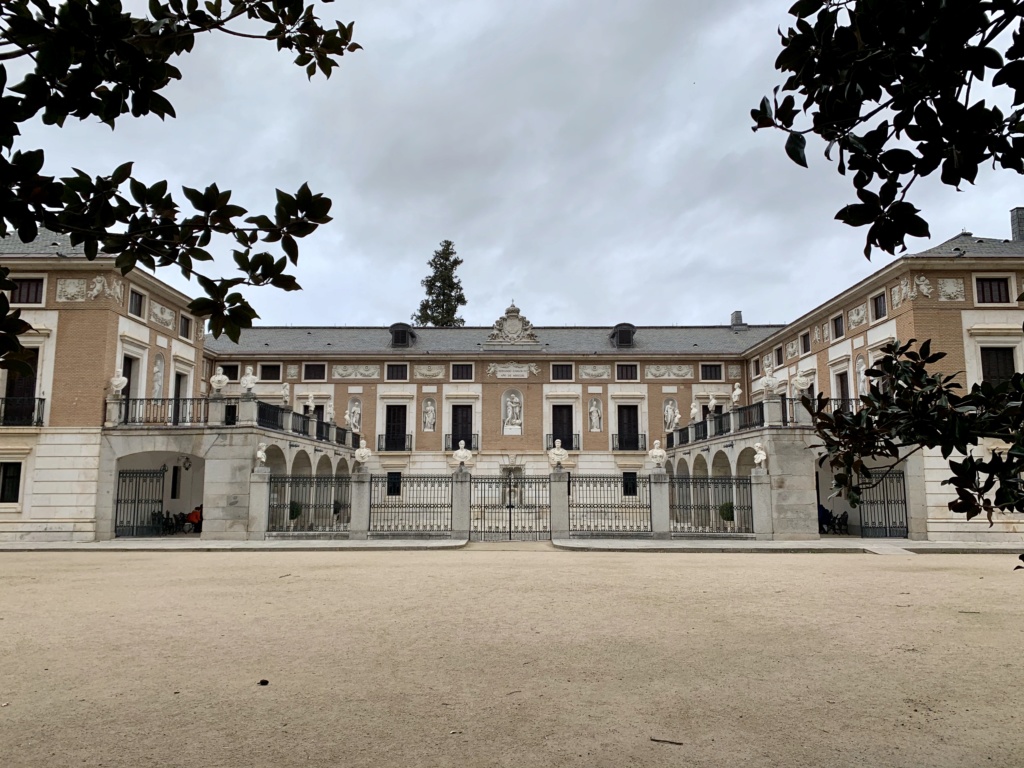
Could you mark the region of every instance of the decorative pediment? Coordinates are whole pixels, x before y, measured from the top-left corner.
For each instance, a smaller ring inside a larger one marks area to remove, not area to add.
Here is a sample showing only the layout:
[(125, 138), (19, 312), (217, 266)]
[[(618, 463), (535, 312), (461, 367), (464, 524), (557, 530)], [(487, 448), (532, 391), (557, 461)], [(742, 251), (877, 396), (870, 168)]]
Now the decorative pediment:
[(505, 314), (496, 320), (486, 342), (490, 344), (505, 345), (516, 344), (539, 344), (531, 322), (521, 315), (519, 308), (513, 302), (506, 310)]

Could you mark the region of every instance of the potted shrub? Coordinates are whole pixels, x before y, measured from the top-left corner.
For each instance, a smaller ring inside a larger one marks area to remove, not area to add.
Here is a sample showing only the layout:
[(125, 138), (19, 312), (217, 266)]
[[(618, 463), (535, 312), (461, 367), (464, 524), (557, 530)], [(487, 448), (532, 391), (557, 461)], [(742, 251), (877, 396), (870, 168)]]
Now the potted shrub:
[(289, 530), (294, 530), (295, 520), (301, 516), (303, 511), (303, 504), (297, 500), (291, 500), (289, 503)]
[(734, 506), (733, 502), (724, 502), (719, 506), (718, 511), (720, 517), (726, 524), (726, 528), (730, 530), (733, 526), (734, 518)]

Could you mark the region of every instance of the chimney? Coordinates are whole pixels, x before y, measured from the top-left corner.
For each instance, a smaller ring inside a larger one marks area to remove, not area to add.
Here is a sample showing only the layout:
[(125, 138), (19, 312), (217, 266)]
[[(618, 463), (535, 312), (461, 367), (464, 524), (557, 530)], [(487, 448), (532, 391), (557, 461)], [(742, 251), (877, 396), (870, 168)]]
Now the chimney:
[(1010, 211), (1011, 215), (1011, 237), (1013, 241), (1024, 241), (1024, 207), (1016, 207)]
[[(743, 322), (742, 311), (737, 310), (731, 313), (730, 324), (733, 331), (737, 330), (746, 329), (747, 325)], [(1024, 209), (1022, 209), (1022, 223), (1024, 223)]]

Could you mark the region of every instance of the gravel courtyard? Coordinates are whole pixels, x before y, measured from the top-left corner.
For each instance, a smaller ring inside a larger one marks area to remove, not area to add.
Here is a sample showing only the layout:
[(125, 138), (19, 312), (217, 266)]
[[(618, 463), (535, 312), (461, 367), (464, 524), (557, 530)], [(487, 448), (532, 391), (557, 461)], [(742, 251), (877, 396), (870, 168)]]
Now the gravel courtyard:
[(534, 545), (507, 549), (479, 546), (448, 552), (7, 553), (0, 560), (0, 766), (511, 766), (1020, 766), (1024, 760), (1023, 573), (1012, 570), (1016, 558), (1004, 555), (913, 555), (569, 553)]

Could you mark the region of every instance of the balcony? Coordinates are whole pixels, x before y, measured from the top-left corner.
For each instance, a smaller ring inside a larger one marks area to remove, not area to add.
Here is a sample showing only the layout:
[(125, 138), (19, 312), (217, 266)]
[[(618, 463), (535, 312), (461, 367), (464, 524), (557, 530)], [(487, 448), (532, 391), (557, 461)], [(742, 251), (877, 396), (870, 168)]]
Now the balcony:
[(378, 435), (377, 448), (377, 452), (408, 452), (412, 450), (411, 446), (412, 438), (411, 434), (402, 435), (388, 434)]
[(647, 447), (646, 434), (612, 434), (612, 451), (646, 451)]
[(728, 411), (724, 413), (717, 413), (712, 416), (714, 422), (716, 435), (723, 435), (731, 432), (731, 415)]
[(208, 400), (204, 398), (175, 398), (169, 399), (147, 398), (124, 398), (120, 404), (119, 422), (128, 425), (159, 425), (170, 426), (206, 424), (208, 419)]
[(751, 405), (735, 409), (733, 412), (736, 416), (737, 421), (736, 426), (737, 431), (763, 427), (765, 422), (764, 409), (764, 402), (759, 402)]
[(545, 450), (552, 450), (556, 439), (561, 440), (561, 447), (566, 450), (571, 451), (577, 451), (581, 450), (580, 445), (580, 434), (546, 434)]
[(45, 398), (1, 398), (0, 403), (0, 426), (43, 426)]
[(472, 451), (476, 451), (480, 450), (479, 445), (479, 435), (475, 434), (445, 434), (445, 451), (453, 451), (457, 449), (459, 441), (464, 441), (466, 448)]

